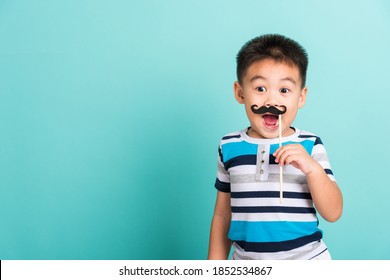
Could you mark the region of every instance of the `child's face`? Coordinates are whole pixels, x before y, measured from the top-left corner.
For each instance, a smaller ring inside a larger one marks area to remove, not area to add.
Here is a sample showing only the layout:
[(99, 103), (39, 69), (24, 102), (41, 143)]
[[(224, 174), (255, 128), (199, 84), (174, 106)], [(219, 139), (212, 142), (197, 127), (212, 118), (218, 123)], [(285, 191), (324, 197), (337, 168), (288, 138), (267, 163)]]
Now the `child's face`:
[(301, 80), (298, 68), (284, 63), (276, 62), (270, 59), (265, 59), (253, 63), (247, 70), (243, 78), (241, 83), (235, 82), (234, 86), (235, 96), (238, 102), (245, 105), (246, 113), (250, 122), (251, 128), (248, 132), (249, 136), (257, 138), (277, 138), (279, 134), (279, 122), (277, 116), (273, 116), (268, 113), (260, 115), (252, 112), (251, 106), (255, 104), (259, 107), (264, 106), (273, 106), (282, 105), (286, 106), (287, 110), (282, 116), (282, 135), (286, 136), (290, 135), (294, 132), (290, 127), (296, 116), (298, 110), (305, 104), (307, 88), (301, 88)]

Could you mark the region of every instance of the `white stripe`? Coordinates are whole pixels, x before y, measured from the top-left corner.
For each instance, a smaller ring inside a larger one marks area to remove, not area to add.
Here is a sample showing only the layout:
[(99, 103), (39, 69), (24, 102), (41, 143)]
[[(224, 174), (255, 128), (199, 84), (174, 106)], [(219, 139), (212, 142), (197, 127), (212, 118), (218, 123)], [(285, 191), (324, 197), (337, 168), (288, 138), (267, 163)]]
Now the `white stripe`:
[(305, 222), (310, 221), (310, 222), (315, 221), (317, 221), (317, 217), (313, 214), (309, 214), (287, 213), (232, 213), (232, 220), (235, 221), (273, 221), (271, 222), (278, 221), (301, 221)]
[(319, 145), (315, 145), (313, 149), (313, 155), (316, 154), (327, 154), (326, 151), (326, 150), (323, 144), (317, 144)]
[[(228, 143), (241, 142), (244, 140), (240, 137), (233, 137), (235, 138), (226, 139), (222, 139), (221, 141), (221, 145), (227, 144)], [(237, 136), (237, 135), (240, 136), (240, 131), (236, 131), (238, 132), (231, 133), (227, 135), (226, 135), (223, 137)]]
[(336, 182), (336, 180), (334, 176), (330, 174), (327, 174), (330, 180)]
[[(233, 192), (257, 191), (279, 191), (279, 183), (277, 182), (270, 183), (268, 182), (264, 183), (258, 182), (260, 183), (245, 183), (237, 184), (239, 183), (231, 184), (232, 193)], [(308, 193), (309, 189), (307, 184), (303, 185), (296, 184), (290, 183), (284, 183), (284, 191), (286, 192), (288, 191), (293, 192)]]
[[(304, 173), (300, 170), (291, 165), (286, 165), (284, 166), (283, 167), (283, 174), (304, 175)], [(275, 164), (270, 164), (269, 167), (269, 173), (278, 174), (280, 173), (279, 169), (279, 165)]]
[(256, 172), (256, 165), (237, 165), (239, 166), (235, 166), (229, 169), (229, 171), (231, 175), (238, 174), (255, 174)]
[(331, 169), (330, 163), (326, 161), (318, 161), (318, 162), (323, 168), (324, 169)]
[[(231, 206), (239, 206), (237, 207), (244, 206), (274, 206), (278, 205), (280, 201), (279, 197), (275, 198), (231, 198)], [(312, 200), (302, 199), (295, 199), (284, 197), (283, 202), (283, 206), (288, 207), (313, 207)]]
[(326, 153), (324, 151), (323, 153), (319, 152), (313, 155), (313, 159), (315, 159), (317, 161), (324, 161), (328, 162), (329, 161)]
[[(261, 181), (258, 181), (256, 175), (252, 174), (238, 174), (236, 175), (230, 175), (231, 183), (234, 184), (257, 183), (265, 183)], [(283, 177), (285, 183), (296, 184), (307, 184), (307, 180), (305, 175), (289, 174), (284, 174)], [(270, 183), (279, 182), (279, 174), (270, 173), (268, 177), (268, 182)]]
[(246, 252), (235, 243), (233, 245), (234, 251), (233, 255), (233, 259), (238, 260), (243, 259), (247, 260), (252, 259), (277, 260), (281, 260), (285, 259), (286, 260), (290, 259), (299, 260), (308, 260), (319, 254), (328, 248), (323, 241), (317, 241), (305, 245), (301, 247), (288, 251), (279, 252), (271, 253), (264, 253)]
[(217, 178), (222, 182), (224, 182), (229, 183), (230, 181), (230, 176), (222, 173), (221, 172), (217, 172)]

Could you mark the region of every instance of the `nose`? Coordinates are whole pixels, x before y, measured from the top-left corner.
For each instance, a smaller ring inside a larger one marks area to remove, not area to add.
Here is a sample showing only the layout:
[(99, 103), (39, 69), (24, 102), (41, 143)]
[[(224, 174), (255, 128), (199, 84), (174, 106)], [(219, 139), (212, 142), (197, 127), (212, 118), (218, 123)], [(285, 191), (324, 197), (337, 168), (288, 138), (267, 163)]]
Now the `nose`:
[(279, 109), (281, 108), (285, 108), (287, 107), (281, 104), (271, 103), (266, 103), (265, 106), (268, 107), (275, 107)]
[(277, 103), (273, 102), (268, 102), (264, 105), (267, 107), (272, 107), (270, 106), (278, 107), (279, 105)]
[(267, 97), (265, 101), (265, 104), (264, 105), (268, 107), (273, 106), (277, 107), (279, 103), (277, 101), (277, 97), (276, 99), (277, 94), (273, 91), (275, 90), (269, 90), (267, 93)]
[(265, 104), (263, 104), (267, 107), (273, 106), (276, 107), (280, 107), (282, 105), (278, 100), (277, 95), (278, 97), (278, 93), (273, 91), (269, 91), (267, 95), (267, 99), (265, 100)]
[(266, 100), (265, 106), (268, 107), (275, 106), (273, 107), (278, 107), (282, 106), (281, 104), (274, 100), (268, 100), (267, 102)]

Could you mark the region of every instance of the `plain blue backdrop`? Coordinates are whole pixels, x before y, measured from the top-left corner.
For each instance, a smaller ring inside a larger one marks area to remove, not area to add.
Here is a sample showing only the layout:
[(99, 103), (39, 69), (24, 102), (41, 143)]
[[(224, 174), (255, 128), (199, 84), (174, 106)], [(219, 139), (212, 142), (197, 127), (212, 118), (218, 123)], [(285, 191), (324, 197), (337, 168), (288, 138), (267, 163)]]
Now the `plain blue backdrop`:
[(344, 196), (344, 214), (337, 223), (319, 222), (334, 259), (390, 259), (389, 188), (387, 170), (390, 153), (387, 114), (390, 92), (389, 76), (390, 24), (390, 2), (385, 0), (349, 1), (190, 0), (182, 1), (69, 0), (65, 1), (37, 0), (0, 0), (0, 259), (204, 259), (207, 255), (209, 229), (216, 192), (213, 186), (216, 172), (217, 146), (222, 135), (249, 125), (243, 107), (234, 100), (232, 87), (235, 80), (235, 56), (241, 46), (251, 38), (266, 33), (279, 33), (299, 41), (309, 53), (308, 86), (309, 90), (307, 104), (299, 112), (294, 126), (319, 134), (327, 148), (334, 172)]

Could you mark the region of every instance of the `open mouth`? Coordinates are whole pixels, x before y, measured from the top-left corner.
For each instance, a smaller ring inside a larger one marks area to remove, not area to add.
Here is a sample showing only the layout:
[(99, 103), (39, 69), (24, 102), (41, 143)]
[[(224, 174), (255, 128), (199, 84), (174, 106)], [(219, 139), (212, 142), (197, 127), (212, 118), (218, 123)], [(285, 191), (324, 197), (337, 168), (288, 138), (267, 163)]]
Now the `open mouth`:
[(262, 117), (265, 125), (267, 128), (274, 129), (278, 128), (279, 121), (279, 117), (278, 115), (268, 114), (264, 114)]

